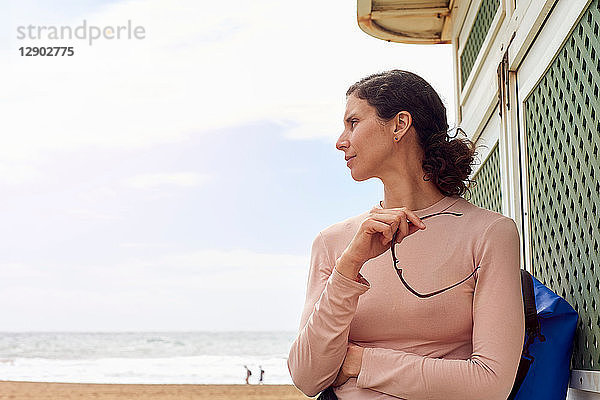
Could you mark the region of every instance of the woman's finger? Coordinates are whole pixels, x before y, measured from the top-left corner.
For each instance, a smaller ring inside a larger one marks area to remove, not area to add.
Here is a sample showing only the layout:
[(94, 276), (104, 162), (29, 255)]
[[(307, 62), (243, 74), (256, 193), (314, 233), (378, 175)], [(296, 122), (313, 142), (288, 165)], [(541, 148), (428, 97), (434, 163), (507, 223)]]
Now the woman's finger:
[(333, 387), (337, 387), (342, 385), (348, 381), (349, 377), (350, 376), (345, 375), (340, 369), (340, 371), (337, 376), (335, 381), (334, 381), (332, 385)]
[(418, 231), (423, 229), (413, 224), (408, 223), (408, 230), (409, 228), (408, 234), (403, 237), (402, 238), (401, 233), (399, 227), (396, 232), (397, 232), (396, 237), (396, 242), (397, 244), (401, 242), (405, 237), (409, 236)]
[(409, 231), (408, 221), (404, 215), (400, 215), (402, 216), (399, 216), (399, 226), (400, 232), (402, 236), (399, 239), (397, 236), (396, 242), (397, 242), (401, 241), (404, 237), (408, 236), (410, 232)]
[(403, 212), (406, 214), (406, 218), (413, 224), (419, 227), (425, 227), (425, 225), (421, 219), (411, 210), (404, 207), (398, 208), (391, 208), (385, 209), (374, 207), (376, 208), (372, 209), (379, 213), (386, 214), (398, 214), (399, 212)]
[(376, 219), (370, 218), (364, 223), (363, 227), (365, 228), (366, 232), (372, 234), (377, 233), (381, 233), (385, 239), (385, 241), (383, 244), (389, 243), (392, 239), (394, 232), (392, 229), (391, 224)]
[(391, 225), (392, 229), (392, 235), (398, 230), (397, 240), (398, 244), (404, 236), (405, 237), (421, 229), (425, 229), (424, 223), (423, 226), (414, 224), (409, 220), (407, 220), (407, 215), (403, 210), (399, 210), (394, 212), (388, 213), (379, 213), (373, 210), (369, 218), (385, 222)]
[(392, 240), (394, 234), (398, 228), (400, 223), (400, 219), (398, 215), (388, 214), (376, 214), (369, 217), (371, 220), (381, 222), (386, 224), (390, 227), (384, 233), (382, 230), (382, 233), (388, 241), (386, 243)]
[(378, 225), (377, 229), (382, 235), (381, 244), (388, 247), (396, 234), (396, 243), (400, 243), (405, 237), (421, 229), (412, 225), (408, 226), (408, 225), (405, 221), (406, 228), (403, 229), (408, 229), (408, 233), (404, 233), (407, 231), (403, 231), (400, 225), (401, 223), (401, 219), (397, 217), (393, 217), (391, 220), (389, 215), (388, 217), (383, 217), (384, 221), (380, 221), (373, 218), (372, 219), (373, 222), (380, 222), (386, 224), (387, 228), (383, 225)]

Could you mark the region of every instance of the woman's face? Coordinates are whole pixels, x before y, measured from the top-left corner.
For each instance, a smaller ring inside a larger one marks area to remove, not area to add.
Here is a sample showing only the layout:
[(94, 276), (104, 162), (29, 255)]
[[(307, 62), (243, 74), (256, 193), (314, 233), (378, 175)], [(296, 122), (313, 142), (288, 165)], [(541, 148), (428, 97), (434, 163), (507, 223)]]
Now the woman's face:
[(393, 120), (387, 123), (382, 122), (377, 116), (376, 109), (366, 101), (353, 95), (347, 97), (347, 103), (344, 118), (344, 130), (336, 142), (336, 148), (344, 152), (348, 167), (354, 180), (361, 181), (374, 177), (381, 177), (380, 171), (384, 171), (386, 162), (392, 152), (394, 140)]

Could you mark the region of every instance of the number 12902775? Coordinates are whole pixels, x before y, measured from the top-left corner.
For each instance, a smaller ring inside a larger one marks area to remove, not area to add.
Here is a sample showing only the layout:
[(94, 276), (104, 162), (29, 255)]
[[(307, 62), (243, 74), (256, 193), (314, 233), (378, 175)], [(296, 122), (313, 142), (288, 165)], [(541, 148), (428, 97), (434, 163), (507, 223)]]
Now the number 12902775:
[(19, 50), (21, 56), (74, 56), (74, 47), (20, 47)]

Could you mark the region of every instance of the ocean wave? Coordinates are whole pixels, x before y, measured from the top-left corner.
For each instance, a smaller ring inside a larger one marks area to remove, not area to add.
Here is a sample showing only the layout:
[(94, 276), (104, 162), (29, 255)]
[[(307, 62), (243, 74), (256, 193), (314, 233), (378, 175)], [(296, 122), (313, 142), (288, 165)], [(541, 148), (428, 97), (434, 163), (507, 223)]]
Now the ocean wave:
[(258, 384), (259, 364), (265, 372), (263, 383), (276, 384), (292, 384), (287, 368), (286, 360), (279, 357), (271, 358), (220, 356), (195, 356), (191, 357), (157, 358), (153, 359), (112, 358), (89, 360), (64, 360), (33, 358), (16, 358), (10, 363), (0, 363), (0, 380), (55, 382), (99, 383), (155, 383), (188, 384), (238, 384), (245, 383), (245, 364), (253, 373), (250, 382)]

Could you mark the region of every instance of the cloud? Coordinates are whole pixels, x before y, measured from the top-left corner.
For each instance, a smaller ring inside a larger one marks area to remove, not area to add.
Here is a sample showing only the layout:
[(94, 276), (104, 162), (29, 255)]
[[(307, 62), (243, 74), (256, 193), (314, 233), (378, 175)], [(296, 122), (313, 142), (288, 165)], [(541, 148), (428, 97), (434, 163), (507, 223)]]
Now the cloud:
[(118, 192), (113, 188), (105, 185), (86, 189), (86, 191), (78, 193), (77, 197), (85, 204), (94, 204), (111, 200), (118, 198)]
[(171, 243), (156, 243), (136, 242), (124, 242), (119, 244), (120, 247), (127, 248), (146, 248), (144, 249), (153, 248), (167, 248), (173, 246), (173, 244)]
[(50, 275), (49, 271), (42, 268), (35, 268), (34, 266), (20, 262), (8, 262), (0, 264), (0, 280), (4, 281), (8, 281), (12, 279), (24, 280), (29, 279), (45, 279)]
[(41, 176), (41, 172), (31, 165), (20, 163), (11, 162), (9, 163), (0, 163), (0, 183), (15, 185), (13, 184), (24, 184), (36, 181)]
[(206, 182), (210, 179), (209, 175), (204, 174), (204, 175), (192, 172), (180, 172), (176, 173), (164, 173), (142, 174), (131, 177), (124, 180), (124, 184), (127, 186), (138, 189), (154, 189), (159, 187), (168, 186), (194, 187)]
[[(58, 149), (71, 150), (86, 146), (109, 148), (132, 148), (184, 141), (191, 135), (213, 133), (217, 130), (267, 120), (278, 122), (289, 129), (286, 136), (292, 139), (320, 138), (335, 139), (340, 130), (346, 87), (366, 74), (393, 67), (421, 68), (424, 76), (452, 91), (450, 63), (447, 76), (440, 76), (439, 62), (423, 64), (423, 59), (439, 57), (440, 51), (450, 58), (450, 50), (424, 46), (405, 47), (369, 38), (357, 27), (354, 5), (344, 2), (330, 4), (274, 1), (247, 2), (240, 0), (224, 3), (189, 0), (181, 0), (176, 7), (169, 7), (161, 0), (116, 2), (62, 23), (78, 27), (84, 18), (90, 26), (124, 25), (128, 20), (145, 28), (146, 38), (142, 40), (99, 40), (92, 46), (75, 41), (76, 56), (32, 60), (18, 56), (16, 49), (24, 43), (14, 38), (12, 56), (4, 67), (12, 78), (7, 84), (0, 127), (2, 132), (12, 132), (0, 149), (0, 159), (15, 160), (37, 159), (41, 153)], [(22, 17), (13, 23), (26, 21)], [(319, 13), (313, 12), (318, 4)]]
[[(274, 317), (247, 315), (259, 324), (269, 321), (275, 325), (301, 310), (309, 256), (269, 250), (282, 241), (287, 248), (300, 248), (300, 238), (315, 227), (320, 214), (301, 217), (313, 199), (329, 194), (316, 184), (315, 198), (310, 190), (290, 193), (267, 179), (286, 168), (293, 178), (311, 176), (302, 171), (323, 168), (317, 157), (297, 168), (278, 157), (272, 158), (245, 151), (255, 145), (278, 156), (293, 149), (320, 151), (317, 143), (298, 143), (309, 138), (334, 142), (341, 131), (346, 87), (368, 74), (393, 67), (416, 71), (443, 93), (453, 94), (451, 46), (413, 46), (388, 43), (366, 36), (357, 26), (355, 4), (344, 1), (320, 2), (243, 1), (217, 2), (182, 0), (173, 6), (163, 0), (105, 2), (87, 13), (84, 6), (70, 7), (63, 2), (49, 4), (30, 0), (12, 3), (7, 49), (0, 49), (0, 72), (4, 79), (0, 96), (0, 132), (4, 132), (0, 155), (0, 181), (5, 193), (5, 219), (9, 220), (4, 236), (7, 257), (31, 260), (26, 270), (14, 265), (4, 270), (11, 280), (0, 280), (0, 301), (11, 305), (4, 321), (6, 326), (36, 329), (101, 327), (112, 329), (126, 326), (146, 328), (130, 316), (146, 313), (150, 325), (171, 321), (182, 324), (193, 321), (195, 329), (206, 327), (192, 316), (209, 312), (221, 319), (213, 324), (236, 324), (240, 303), (282, 308)], [(143, 25), (146, 39), (63, 43), (75, 47), (74, 57), (19, 57), (18, 47), (46, 43), (15, 40), (15, 25), (36, 24), (80, 25), (83, 19), (96, 26)], [(251, 203), (274, 193), (284, 208), (291, 197), (309, 200), (297, 211), (302, 223), (297, 231), (268, 237), (273, 221), (257, 219), (266, 210)], [(208, 195), (195, 189), (231, 170), (242, 173), (257, 171), (237, 193), (229, 180)], [(201, 226), (207, 213), (218, 214), (205, 204), (215, 204), (218, 198), (232, 200), (236, 207), (213, 229)], [(262, 142), (256, 129), (272, 129), (294, 143)], [(213, 137), (235, 129), (235, 143)], [(201, 146), (212, 140), (218, 145), (208, 157)], [(234, 237), (249, 237), (264, 253)], [(129, 309), (129, 318), (112, 317), (121, 309)], [(176, 251), (195, 242), (201, 248)], [(166, 196), (175, 201), (146, 201)], [(244, 156), (232, 161), (229, 157), (237, 152)], [(452, 119), (453, 103), (447, 106)]]
[(78, 218), (78, 219), (89, 220), (106, 220), (108, 221), (120, 219), (123, 217), (113, 214), (100, 212), (93, 209), (79, 208), (71, 209), (66, 211), (68, 214)]
[(308, 259), (304, 256), (285, 254), (262, 253), (244, 249), (218, 250), (206, 249), (196, 251), (177, 254), (170, 254), (160, 259), (159, 264), (166, 266), (171, 266), (181, 268), (192, 268), (197, 269), (220, 270), (224, 268), (242, 268), (246, 269), (265, 268), (303, 268), (307, 265)]
[(35, 264), (0, 264), (0, 301), (11, 305), (2, 316), (5, 329), (16, 330), (183, 330), (195, 330), (296, 329), (303, 303), (308, 267), (308, 256), (280, 253), (263, 253), (240, 248), (224, 250), (202, 250), (167, 254), (159, 257), (145, 256), (147, 248), (140, 248), (140, 257), (133, 257), (114, 264), (58, 265), (42, 262)]
[(4, 263), (4, 272), (14, 276), (24, 270), (29, 274), (41, 274), (53, 276), (57, 284), (68, 286), (74, 284), (89, 285), (92, 290), (105, 290), (113, 287), (154, 286), (202, 286), (211, 285), (210, 280), (225, 276), (230, 276), (232, 285), (246, 285), (248, 280), (241, 277), (260, 276), (266, 286), (273, 283), (277, 276), (289, 274), (294, 271), (301, 274), (307, 271), (310, 258), (306, 255), (266, 252), (260, 252), (243, 248), (221, 249), (205, 249), (177, 252), (168, 251), (169, 244), (158, 244), (159, 252), (153, 252), (150, 243), (126, 243), (119, 246), (129, 249), (138, 255), (127, 257), (113, 263), (96, 263), (92, 260), (85, 262), (78, 261), (74, 264), (66, 263), (57, 264), (51, 261), (36, 263)]

